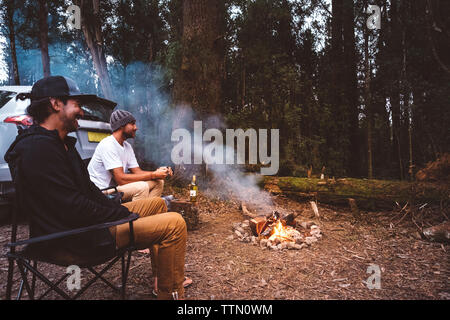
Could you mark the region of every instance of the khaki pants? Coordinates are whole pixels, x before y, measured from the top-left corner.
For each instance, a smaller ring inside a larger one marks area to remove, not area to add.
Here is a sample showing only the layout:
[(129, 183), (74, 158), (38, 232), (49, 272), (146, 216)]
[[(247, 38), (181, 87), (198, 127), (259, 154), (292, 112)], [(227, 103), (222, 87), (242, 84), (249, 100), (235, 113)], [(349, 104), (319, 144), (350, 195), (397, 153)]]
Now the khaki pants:
[[(166, 300), (174, 298), (172, 293), (177, 292), (179, 298), (184, 298), (184, 290), (183, 286), (184, 276), (184, 270), (187, 230), (185, 222), (181, 215), (175, 212), (166, 212), (167, 208), (163, 199), (159, 198), (153, 198), (134, 201), (122, 204), (132, 212), (137, 213), (140, 217), (133, 224), (135, 244), (138, 249), (150, 248), (157, 244), (158, 248), (154, 263), (157, 267), (158, 287), (158, 299)], [(111, 231), (115, 236), (117, 248), (125, 247), (129, 242), (129, 223), (117, 226)]]
[(142, 181), (134, 182), (123, 185), (117, 187), (117, 190), (124, 193), (122, 200), (126, 202), (133, 201), (155, 197), (160, 197), (163, 191), (164, 184), (164, 180), (151, 180), (147, 181)]

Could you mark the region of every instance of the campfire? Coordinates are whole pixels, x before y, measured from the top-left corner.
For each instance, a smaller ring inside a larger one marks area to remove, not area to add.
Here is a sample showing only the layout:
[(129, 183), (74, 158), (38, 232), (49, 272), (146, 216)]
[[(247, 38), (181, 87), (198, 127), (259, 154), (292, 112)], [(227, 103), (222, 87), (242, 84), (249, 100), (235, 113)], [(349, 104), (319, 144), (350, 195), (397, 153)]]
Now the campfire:
[(275, 250), (294, 249), (298, 250), (310, 245), (319, 240), (322, 236), (320, 228), (313, 222), (300, 222), (297, 218), (298, 212), (294, 213), (284, 214), (275, 210), (270, 214), (265, 216), (259, 216), (250, 212), (245, 205), (242, 205), (242, 211), (251, 218), (241, 223), (235, 223), (233, 226), (234, 235), (229, 238), (237, 236), (238, 240), (256, 245), (260, 245), (263, 248), (267, 248)]

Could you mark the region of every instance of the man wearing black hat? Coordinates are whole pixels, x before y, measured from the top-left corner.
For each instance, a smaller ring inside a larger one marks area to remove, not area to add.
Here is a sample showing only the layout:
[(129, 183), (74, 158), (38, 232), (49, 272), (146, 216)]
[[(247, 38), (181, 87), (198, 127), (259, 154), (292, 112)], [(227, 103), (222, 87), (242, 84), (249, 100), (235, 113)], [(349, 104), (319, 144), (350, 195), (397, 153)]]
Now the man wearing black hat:
[(103, 140), (99, 143), (89, 164), (88, 169), (91, 180), (98, 188), (103, 189), (117, 184), (117, 190), (124, 193), (123, 201), (132, 201), (161, 196), (164, 184), (164, 178), (168, 175), (172, 173), (170, 168), (160, 168), (155, 171), (145, 171), (140, 168), (138, 164), (132, 147), (126, 140), (130, 138), (135, 138), (137, 129), (135, 117), (130, 112), (123, 110), (117, 110), (112, 113), (110, 123), (113, 134)]
[[(36, 123), (28, 129), (21, 131), (5, 155), (14, 177), (21, 176), (17, 191), (21, 197), (19, 209), (28, 211), (30, 219), (30, 238), (101, 223), (119, 220), (134, 212), (141, 217), (134, 222), (135, 244), (140, 249), (147, 248), (153, 245), (159, 245), (158, 262), (158, 283), (159, 299), (183, 298), (184, 262), (187, 232), (184, 220), (178, 213), (168, 212), (165, 203), (161, 198), (145, 199), (121, 205), (109, 199), (90, 181), (88, 173), (80, 156), (75, 148), (76, 139), (67, 135), (78, 128), (78, 120), (83, 116), (82, 103), (94, 99), (101, 99), (94, 95), (83, 95), (73, 80), (58, 75), (38, 80), (33, 86), (31, 93), (18, 95), (20, 99), (31, 98), (31, 105), (26, 109)], [(99, 255), (126, 246), (129, 238), (128, 223), (111, 229), (82, 234), (63, 241), (48, 241), (37, 249), (49, 252), (62, 249), (70, 253)]]

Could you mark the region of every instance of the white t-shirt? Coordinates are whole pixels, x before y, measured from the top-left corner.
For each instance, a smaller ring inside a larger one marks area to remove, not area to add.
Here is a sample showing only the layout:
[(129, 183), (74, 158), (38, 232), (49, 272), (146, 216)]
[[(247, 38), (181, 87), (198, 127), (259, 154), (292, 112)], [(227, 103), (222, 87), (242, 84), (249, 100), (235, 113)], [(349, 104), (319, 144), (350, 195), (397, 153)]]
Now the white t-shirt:
[(128, 169), (139, 167), (132, 146), (127, 142), (125, 140), (122, 147), (112, 135), (105, 138), (99, 143), (89, 164), (88, 169), (91, 181), (100, 189), (106, 188), (115, 184), (111, 181), (113, 177), (109, 170), (116, 168), (123, 167), (124, 173), (128, 173)]

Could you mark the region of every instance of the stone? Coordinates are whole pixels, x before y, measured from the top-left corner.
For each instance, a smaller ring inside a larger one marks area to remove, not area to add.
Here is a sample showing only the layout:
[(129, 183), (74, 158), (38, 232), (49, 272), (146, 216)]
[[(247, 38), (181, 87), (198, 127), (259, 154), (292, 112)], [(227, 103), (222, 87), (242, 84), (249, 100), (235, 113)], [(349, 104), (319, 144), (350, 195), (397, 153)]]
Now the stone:
[(260, 242), (260, 246), (263, 247), (267, 246), (268, 240), (266, 239), (261, 239)]
[(295, 242), (287, 242), (286, 246), (288, 250), (289, 249), (294, 249)]
[(315, 242), (317, 242), (317, 238), (315, 237), (307, 237), (306, 236), (305, 241), (308, 245), (310, 245)]
[(299, 250), (303, 248), (303, 246), (298, 244), (294, 244), (294, 247), (293, 248), (297, 250)]
[(241, 233), (237, 230), (235, 230), (235, 234), (240, 238), (244, 237), (243, 236), (242, 233)]
[(308, 221), (306, 222), (301, 222), (300, 225), (305, 229), (310, 229), (312, 225), (313, 227), (314, 223), (313, 221)]
[(231, 235), (227, 237), (227, 240), (233, 240), (234, 239), (234, 235)]
[(245, 232), (243, 228), (239, 226), (239, 227), (236, 228), (236, 231), (238, 231), (242, 234), (246, 233)]

